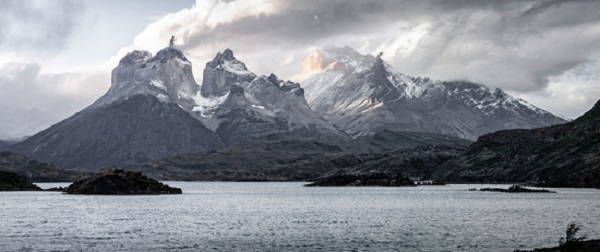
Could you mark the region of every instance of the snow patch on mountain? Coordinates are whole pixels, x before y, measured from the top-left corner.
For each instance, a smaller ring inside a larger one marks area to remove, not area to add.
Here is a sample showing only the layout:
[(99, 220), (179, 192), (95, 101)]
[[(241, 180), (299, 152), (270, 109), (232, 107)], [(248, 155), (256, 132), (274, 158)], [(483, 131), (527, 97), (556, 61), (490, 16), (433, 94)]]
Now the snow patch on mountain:
[(199, 112), (202, 117), (207, 118), (211, 118), (214, 114), (216, 110), (226, 100), (229, 95), (229, 91), (225, 95), (218, 97), (204, 97), (199, 93), (195, 96), (193, 98), (195, 102), (195, 105), (192, 110), (194, 112)]
[(310, 106), (328, 121), (354, 136), (374, 133), (383, 129), (392, 129), (410, 131), (427, 131), (452, 135), (475, 140), (479, 135), (503, 129), (541, 127), (565, 122), (564, 118), (530, 104), (507, 94), (500, 89), (492, 90), (481, 85), (464, 81), (446, 81), (432, 80), (426, 77), (413, 77), (399, 72), (379, 58), (371, 55), (363, 55), (348, 47), (341, 48), (327, 48), (321, 51), (319, 55), (312, 53), (303, 64), (309, 66), (325, 65), (320, 72), (302, 82)]
[(166, 91), (167, 91), (167, 89), (164, 84), (164, 81), (157, 79), (151, 79), (149, 83), (153, 86), (163, 90)]

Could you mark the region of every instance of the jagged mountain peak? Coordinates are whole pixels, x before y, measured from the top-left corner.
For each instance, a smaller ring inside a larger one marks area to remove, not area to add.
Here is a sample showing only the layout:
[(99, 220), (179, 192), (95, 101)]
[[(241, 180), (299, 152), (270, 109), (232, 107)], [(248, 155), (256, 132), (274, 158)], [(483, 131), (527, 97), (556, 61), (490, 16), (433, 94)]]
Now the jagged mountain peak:
[(249, 71), (244, 63), (236, 59), (232, 50), (227, 49), (222, 52), (217, 53), (214, 59), (206, 64), (203, 81), (201, 89), (201, 95), (206, 98), (211, 97), (220, 97), (224, 95), (229, 91), (232, 84), (252, 81), (256, 76), (255, 74)]
[(492, 90), (481, 85), (464, 81), (435, 81), (425, 77), (414, 77), (398, 72), (378, 56), (364, 55), (348, 47), (341, 48), (326, 48), (317, 56), (311, 54), (310, 59), (317, 63), (328, 63), (326, 67), (301, 83), (306, 93), (307, 100), (312, 108), (331, 123), (355, 137), (391, 128), (406, 131), (421, 131), (448, 134), (474, 140), (480, 135), (502, 129), (542, 127), (567, 121), (562, 118), (507, 94), (500, 89)]
[[(335, 72), (346, 73), (355, 72), (359, 73), (370, 70), (379, 58), (369, 54), (362, 54), (355, 50), (347, 46), (343, 47), (325, 47), (325, 48), (313, 51), (305, 60), (303, 64), (305, 71), (314, 73), (323, 72)], [(391, 67), (384, 62), (381, 62), (386, 69)]]
[(94, 108), (108, 105), (117, 101), (122, 100), (134, 95), (142, 94), (154, 96), (164, 102), (174, 103), (186, 109), (191, 110), (194, 106), (193, 98), (198, 91), (199, 87), (195, 81), (192, 71), (192, 66), (183, 53), (183, 52), (172, 47), (168, 47), (161, 50), (154, 56), (149, 52), (136, 50), (129, 53), (121, 59), (120, 63), (112, 72), (112, 82), (110, 87), (106, 94), (99, 98), (90, 108)]
[[(279, 77), (272, 73), (265, 79), (285, 92), (294, 94), (294, 95), (298, 96), (302, 96), (304, 95), (304, 91), (301, 87), (299, 83), (294, 82), (287, 80), (283, 80), (279, 79)], [(262, 78), (266, 78), (263, 75)]]
[(205, 65), (208, 67), (220, 69), (234, 73), (243, 74), (247, 74), (249, 71), (244, 63), (236, 59), (233, 51), (229, 49), (226, 49), (222, 52), (218, 52), (216, 56), (209, 62)]
[(267, 78), (267, 80), (277, 86), (279, 86), (279, 83), (282, 81), (280, 80), (279, 80), (278, 76), (274, 75), (276, 74), (271, 73)]
[(189, 63), (189, 61), (185, 56), (182, 51), (179, 50), (173, 47), (167, 47), (157, 52), (155, 56), (148, 60), (148, 62), (152, 62), (159, 61), (162, 63), (166, 63), (168, 60), (175, 59), (179, 59)]
[(226, 49), (221, 53), (221, 57), (225, 60), (235, 60), (234, 54), (232, 50), (228, 48)]
[(147, 61), (152, 58), (152, 54), (148, 51), (142, 50), (135, 50), (126, 54), (119, 62), (119, 66), (128, 66), (142, 63)]

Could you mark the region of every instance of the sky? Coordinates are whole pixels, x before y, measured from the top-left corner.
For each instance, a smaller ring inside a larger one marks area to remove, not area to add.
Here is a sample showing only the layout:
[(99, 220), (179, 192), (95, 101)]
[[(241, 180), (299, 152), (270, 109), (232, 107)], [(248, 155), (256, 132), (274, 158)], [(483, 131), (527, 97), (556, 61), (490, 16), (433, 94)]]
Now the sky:
[(441, 80), (467, 80), (502, 90), (547, 110), (574, 119), (589, 109), (600, 97), (600, 0), (553, 0), (539, 1), (517, 0), (419, 0), (302, 0), (196, 0), (0, 0), (0, 131), (0, 139), (13, 139), (31, 135), (83, 109), (106, 92), (110, 85), (110, 72), (127, 52), (137, 49), (155, 52), (167, 46), (171, 35), (176, 36), (175, 46), (183, 51), (193, 64), (194, 76), (200, 84), (204, 65), (219, 52), (229, 47), (254, 73), (261, 74), (275, 73), (282, 78), (300, 82), (309, 75), (302, 69), (302, 62), (311, 52), (327, 46), (349, 46), (364, 54), (384, 53), (382, 58), (400, 72), (414, 76), (424, 76)]

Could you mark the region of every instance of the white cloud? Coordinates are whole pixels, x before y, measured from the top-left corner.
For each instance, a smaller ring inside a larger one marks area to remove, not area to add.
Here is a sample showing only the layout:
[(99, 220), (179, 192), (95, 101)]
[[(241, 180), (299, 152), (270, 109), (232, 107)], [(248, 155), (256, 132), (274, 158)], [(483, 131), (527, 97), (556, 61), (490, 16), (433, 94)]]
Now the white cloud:
[(83, 10), (83, 6), (81, 2), (73, 0), (66, 0), (58, 2), (50, 1), (16, 0), (4, 0), (0, 2), (0, 49), (15, 48), (21, 48), (36, 49), (36, 52), (41, 52), (45, 53), (58, 51), (65, 47), (72, 33), (77, 26), (77, 21)]
[(105, 70), (97, 69), (78, 69), (71, 72), (51, 73), (43, 73), (41, 64), (18, 58), (13, 54), (0, 54), (0, 104), (0, 134), (8, 138), (18, 138), (34, 134), (86, 107), (92, 101), (105, 92), (110, 82), (110, 77)]
[(586, 64), (575, 68), (558, 77), (551, 78), (547, 89), (544, 89), (538, 92), (533, 92), (522, 94), (514, 94), (534, 104), (545, 108), (573, 119), (579, 117), (593, 106), (597, 102), (600, 97), (600, 59), (594, 63)]

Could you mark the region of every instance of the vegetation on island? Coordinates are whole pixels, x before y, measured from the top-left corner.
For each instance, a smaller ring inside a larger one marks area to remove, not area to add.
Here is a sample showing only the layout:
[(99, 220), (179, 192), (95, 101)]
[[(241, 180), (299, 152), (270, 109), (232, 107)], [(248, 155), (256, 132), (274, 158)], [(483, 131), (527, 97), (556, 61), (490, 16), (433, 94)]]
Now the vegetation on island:
[(182, 190), (178, 188), (174, 188), (147, 177), (138, 172), (131, 172), (120, 169), (111, 169), (92, 177), (75, 182), (64, 190), (67, 194), (89, 194), (112, 195), (133, 195), (164, 194), (181, 194)]
[(42, 190), (38, 186), (29, 181), (26, 176), (20, 175), (14, 172), (4, 171), (0, 171), (0, 191), (37, 191)]

